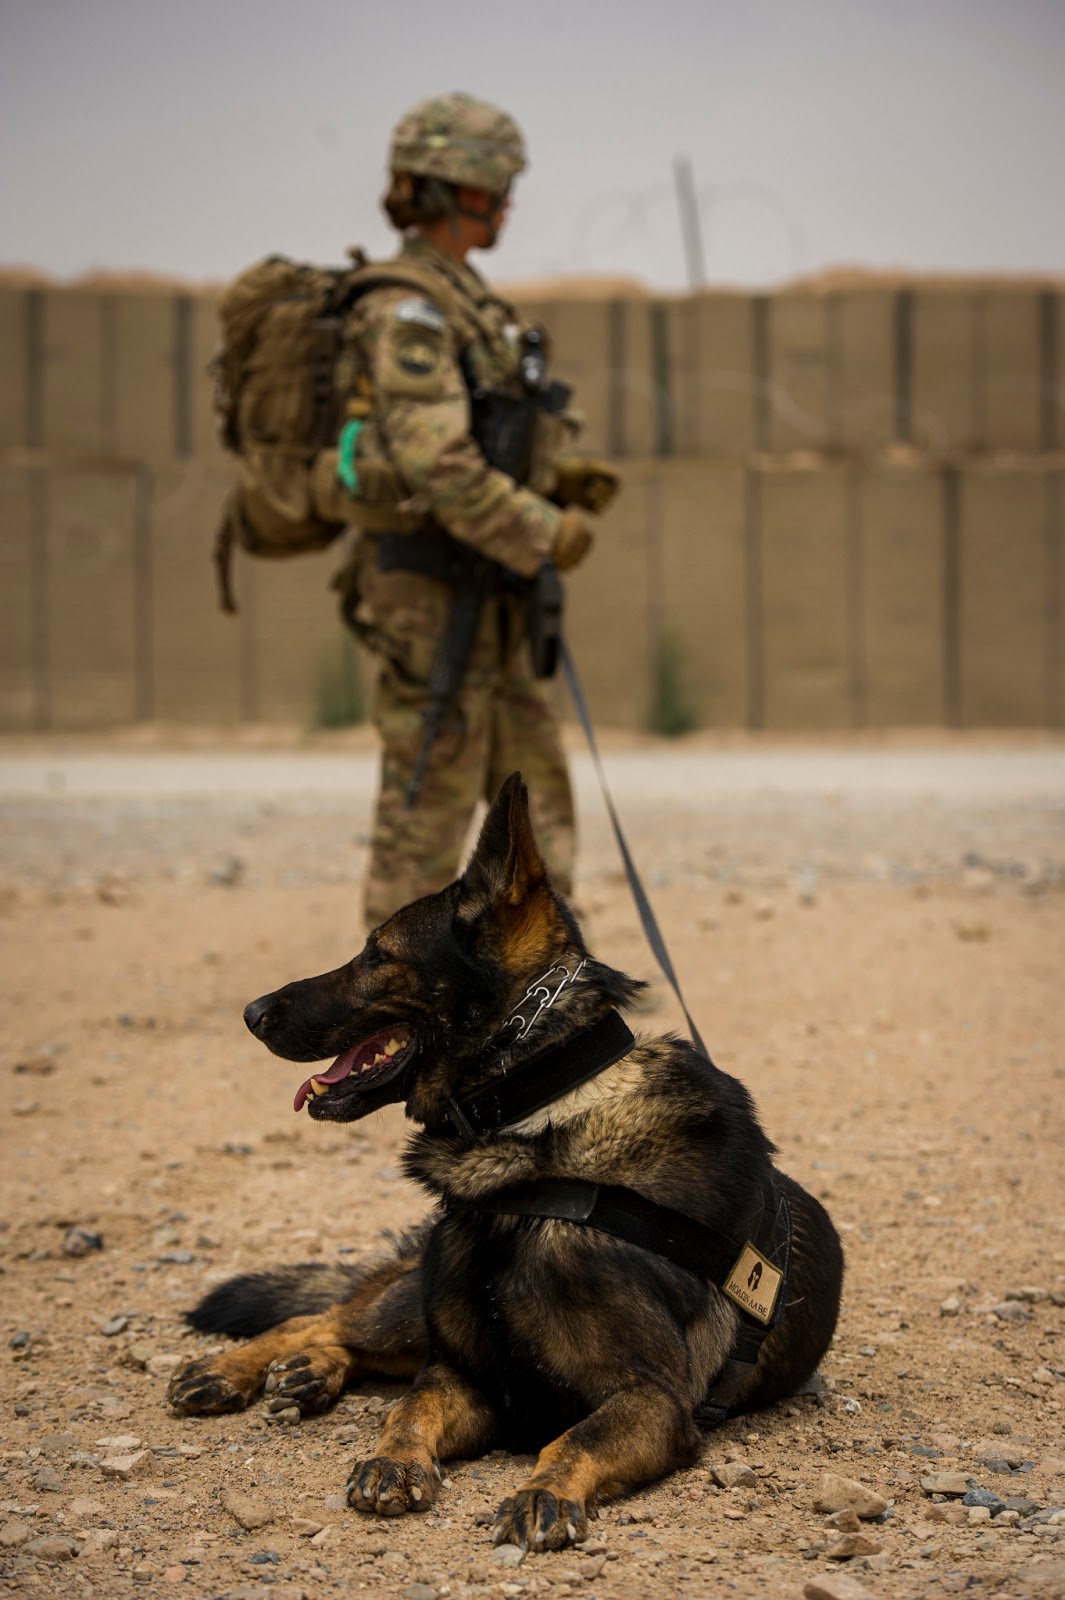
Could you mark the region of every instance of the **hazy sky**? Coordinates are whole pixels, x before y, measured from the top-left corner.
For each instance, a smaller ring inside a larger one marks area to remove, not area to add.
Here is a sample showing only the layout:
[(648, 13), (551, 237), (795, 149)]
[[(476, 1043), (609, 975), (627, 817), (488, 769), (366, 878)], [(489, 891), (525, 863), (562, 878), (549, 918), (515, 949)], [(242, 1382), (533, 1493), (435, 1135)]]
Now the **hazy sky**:
[(1065, 0), (436, 0), (0, 0), (0, 262), (31, 264), (62, 276), (101, 266), (223, 278), (270, 249), (327, 262), (358, 241), (383, 254), (391, 237), (378, 209), (390, 126), (413, 100), (458, 87), (504, 104), (523, 125), (533, 156), (504, 242), (488, 265), (497, 279), (582, 270), (631, 274), (668, 289), (686, 277), (672, 178), (674, 157), (689, 156), (700, 191), (710, 281), (763, 284), (828, 264), (966, 270), (1065, 272)]

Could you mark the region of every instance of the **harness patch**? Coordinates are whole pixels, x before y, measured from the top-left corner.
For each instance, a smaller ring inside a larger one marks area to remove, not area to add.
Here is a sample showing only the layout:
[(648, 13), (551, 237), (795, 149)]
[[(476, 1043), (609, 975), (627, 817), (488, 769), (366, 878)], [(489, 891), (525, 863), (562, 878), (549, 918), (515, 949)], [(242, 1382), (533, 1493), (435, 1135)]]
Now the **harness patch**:
[(398, 321), (426, 328), (435, 333), (442, 333), (446, 327), (446, 319), (443, 313), (428, 300), (414, 298), (400, 302), (395, 308), (395, 315)]
[(772, 1319), (783, 1275), (755, 1246), (748, 1241), (722, 1287), (723, 1291), (734, 1303), (768, 1327)]

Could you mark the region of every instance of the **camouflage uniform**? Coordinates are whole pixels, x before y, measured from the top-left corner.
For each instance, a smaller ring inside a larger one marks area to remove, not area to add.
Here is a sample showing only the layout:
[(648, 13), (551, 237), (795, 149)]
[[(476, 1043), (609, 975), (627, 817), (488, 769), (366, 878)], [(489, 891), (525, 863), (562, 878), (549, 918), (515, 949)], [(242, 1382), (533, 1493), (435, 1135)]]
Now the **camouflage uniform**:
[[(347, 580), (358, 595), (352, 618), (357, 634), (380, 655), (374, 714), (383, 744), (382, 770), (365, 894), (366, 924), (373, 927), (409, 900), (445, 886), (455, 875), (477, 801), (491, 801), (508, 772), (520, 767), (529, 785), (534, 824), (557, 888), (571, 892), (574, 845), (573, 802), (556, 713), (530, 667), (523, 602), (513, 595), (495, 594), (486, 602), (458, 701), (433, 747), (418, 804), (408, 811), (404, 800), (421, 741), (429, 675), (448, 622), (453, 590), (424, 572), (379, 570), (379, 540), (370, 523), (360, 539)], [(565, 418), (541, 416), (525, 486), (489, 466), (471, 433), (469, 377), (478, 387), (519, 393), (520, 320), (512, 308), (492, 294), (478, 273), (412, 232), (394, 264), (413, 269), (426, 280), (426, 294), (391, 285), (372, 290), (358, 301), (350, 332), (374, 398), (370, 426), (409, 496), (404, 529), (441, 529), (524, 577), (532, 577), (552, 554), (562, 512), (546, 498), (556, 481), (555, 459), (568, 430)], [(514, 156), (470, 185), (500, 191), (524, 161)], [(393, 167), (403, 159), (404, 118), (393, 142)], [(468, 101), (461, 110), (501, 118), (493, 109)], [(438, 103), (451, 112), (458, 97), (448, 97)], [(424, 128), (426, 106), (411, 115)], [(490, 162), (499, 141), (485, 145)]]

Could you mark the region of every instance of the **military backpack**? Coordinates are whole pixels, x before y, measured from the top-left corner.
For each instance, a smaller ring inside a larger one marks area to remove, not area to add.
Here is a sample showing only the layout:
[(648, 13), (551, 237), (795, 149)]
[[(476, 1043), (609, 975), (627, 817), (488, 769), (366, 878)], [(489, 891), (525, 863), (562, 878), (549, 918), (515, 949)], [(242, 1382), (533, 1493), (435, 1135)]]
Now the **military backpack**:
[(344, 339), (348, 316), (360, 295), (389, 284), (431, 295), (446, 313), (453, 311), (439, 282), (405, 263), (372, 265), (356, 250), (348, 267), (324, 268), (272, 255), (243, 271), (227, 288), (220, 301), (221, 344), (208, 369), (214, 380), (214, 406), (224, 447), (238, 458), (238, 479), (225, 500), (214, 551), (222, 609), (236, 611), (230, 574), (234, 543), (256, 556), (283, 557), (325, 549), (369, 506), (397, 506), (403, 489), (380, 454), (358, 459), (358, 494), (345, 494), (337, 483), (337, 442), (346, 421), (370, 413), (372, 395), (358, 383), (358, 361)]

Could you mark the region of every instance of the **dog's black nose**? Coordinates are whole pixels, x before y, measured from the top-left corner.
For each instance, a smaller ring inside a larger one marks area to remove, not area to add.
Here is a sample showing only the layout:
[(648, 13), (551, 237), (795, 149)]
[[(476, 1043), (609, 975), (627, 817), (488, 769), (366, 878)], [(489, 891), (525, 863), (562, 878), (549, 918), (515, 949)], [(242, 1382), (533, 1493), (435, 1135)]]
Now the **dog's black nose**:
[(247, 1027), (258, 1036), (266, 1021), (271, 1007), (272, 996), (265, 996), (254, 1000), (245, 1007), (243, 1015)]

